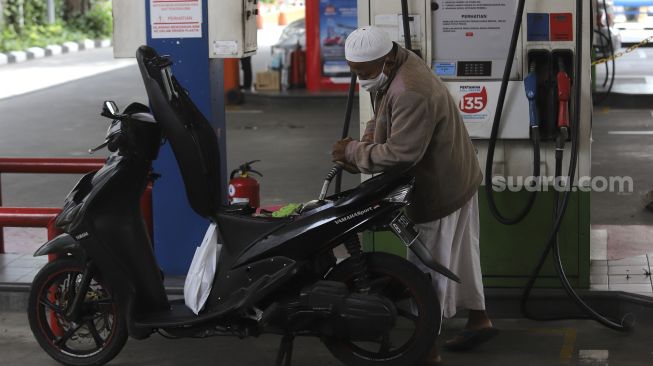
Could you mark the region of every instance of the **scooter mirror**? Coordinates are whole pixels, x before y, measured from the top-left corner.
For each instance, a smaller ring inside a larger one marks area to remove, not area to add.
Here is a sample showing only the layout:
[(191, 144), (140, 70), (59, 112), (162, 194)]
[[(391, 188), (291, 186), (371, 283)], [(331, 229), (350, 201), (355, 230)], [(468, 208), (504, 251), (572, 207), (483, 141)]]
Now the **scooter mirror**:
[(108, 115), (112, 116), (116, 115), (119, 111), (118, 107), (114, 101), (105, 101), (104, 104), (102, 114), (104, 115)]

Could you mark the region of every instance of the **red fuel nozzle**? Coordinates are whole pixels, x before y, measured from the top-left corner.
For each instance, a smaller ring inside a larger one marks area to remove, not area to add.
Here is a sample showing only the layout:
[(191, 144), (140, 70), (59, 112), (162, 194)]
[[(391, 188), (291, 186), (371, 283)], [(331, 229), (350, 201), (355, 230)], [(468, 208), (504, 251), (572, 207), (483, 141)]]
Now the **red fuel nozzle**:
[(563, 71), (559, 71), (557, 75), (558, 99), (558, 128), (569, 128), (569, 105), (571, 90), (571, 80), (568, 74)]

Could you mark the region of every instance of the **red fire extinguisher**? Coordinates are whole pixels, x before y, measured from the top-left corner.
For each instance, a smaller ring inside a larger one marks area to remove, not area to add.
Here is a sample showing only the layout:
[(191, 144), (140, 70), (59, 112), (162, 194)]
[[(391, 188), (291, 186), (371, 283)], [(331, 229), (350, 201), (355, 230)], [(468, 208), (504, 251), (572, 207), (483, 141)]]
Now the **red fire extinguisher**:
[(291, 52), (290, 56), (291, 62), (290, 82), (289, 83), (291, 88), (305, 88), (306, 84), (305, 82), (306, 66), (306, 52), (302, 50), (301, 46), (298, 41), (295, 49)]
[(255, 174), (262, 177), (262, 174), (250, 168), (252, 164), (261, 161), (259, 160), (254, 160), (240, 165), (238, 169), (233, 170), (230, 175), (230, 179), (228, 189), (228, 198), (230, 204), (247, 202), (253, 208), (258, 208), (260, 204), (259, 184), (256, 179), (250, 177), (251, 174)]

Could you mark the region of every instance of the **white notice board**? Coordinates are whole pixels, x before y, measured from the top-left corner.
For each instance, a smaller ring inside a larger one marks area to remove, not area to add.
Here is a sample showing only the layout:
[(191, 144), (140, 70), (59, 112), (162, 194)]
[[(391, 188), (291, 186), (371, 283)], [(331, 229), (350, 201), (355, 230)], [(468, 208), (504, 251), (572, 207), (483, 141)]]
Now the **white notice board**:
[(153, 39), (162, 38), (202, 38), (202, 4), (201, 0), (150, 0), (150, 18), (151, 34)]
[(433, 30), (434, 59), (467, 60), (483, 59), (490, 60), (496, 60), (505, 59), (507, 54), (516, 12), (516, 0), (439, 0), (439, 9), (433, 13), (435, 26)]

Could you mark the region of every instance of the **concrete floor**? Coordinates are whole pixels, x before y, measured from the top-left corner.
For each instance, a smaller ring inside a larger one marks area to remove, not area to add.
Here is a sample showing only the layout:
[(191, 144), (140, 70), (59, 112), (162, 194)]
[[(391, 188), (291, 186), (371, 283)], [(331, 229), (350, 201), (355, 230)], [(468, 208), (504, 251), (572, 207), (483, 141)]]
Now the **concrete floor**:
[[(630, 94), (653, 94), (653, 68), (651, 68), (651, 63), (653, 59), (653, 48), (649, 47), (643, 47), (624, 55), (616, 59), (615, 72), (615, 80), (612, 88), (612, 92)], [(610, 79), (604, 87), (603, 85), (605, 80), (606, 70), (605, 64), (596, 66), (597, 91), (605, 91), (609, 86)], [(608, 75), (610, 76), (612, 72), (612, 63), (608, 62)]]
[[(653, 329), (640, 327), (630, 334), (617, 333), (589, 321), (565, 321), (544, 323), (522, 320), (502, 319), (494, 322), (501, 331), (498, 337), (477, 349), (467, 353), (443, 353), (443, 360), (447, 366), (479, 365), (492, 366), (518, 365), (539, 366), (559, 364), (593, 366), (640, 366), (653, 364), (653, 347), (650, 342)], [(271, 365), (274, 361), (279, 340), (276, 336), (263, 336), (259, 338), (241, 340), (230, 338), (192, 339), (170, 340), (154, 335), (149, 339), (141, 341), (129, 340), (125, 348), (110, 365), (203, 365), (214, 363), (222, 366), (241, 365)], [(22, 313), (0, 312), (0, 365), (57, 365), (38, 346), (26, 324), (26, 316)], [(295, 344), (294, 365), (341, 365), (316, 338), (299, 338)], [(440, 340), (449, 338), (463, 325), (459, 318), (446, 323)]]
[(653, 252), (653, 245), (651, 241), (653, 234), (653, 213), (644, 206), (653, 200), (647, 193), (653, 190), (653, 171), (650, 166), (653, 161), (653, 148), (651, 144), (653, 123), (653, 112), (649, 110), (619, 110), (604, 108), (596, 108), (594, 113), (592, 155), (592, 176), (613, 177), (611, 176), (632, 177), (632, 192), (591, 192), (591, 221), (593, 230), (604, 230), (607, 242), (607, 259), (627, 258)]

